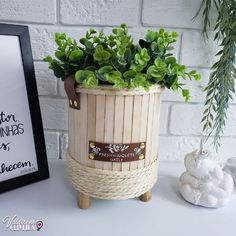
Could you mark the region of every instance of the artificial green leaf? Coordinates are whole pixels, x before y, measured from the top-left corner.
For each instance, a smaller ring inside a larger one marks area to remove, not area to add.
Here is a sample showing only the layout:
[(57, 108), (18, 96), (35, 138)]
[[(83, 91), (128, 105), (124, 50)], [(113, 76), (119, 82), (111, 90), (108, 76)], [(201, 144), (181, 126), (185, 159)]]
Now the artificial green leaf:
[(194, 77), (194, 79), (198, 81), (199, 80), (201, 80), (201, 75), (199, 74), (195, 74)]
[(121, 28), (126, 29), (127, 27), (125, 23), (122, 23), (121, 26)]
[(185, 99), (185, 101), (188, 101), (190, 97), (190, 94), (188, 89), (183, 89), (182, 92), (182, 94)]
[(140, 52), (135, 54), (134, 59), (133, 65), (132, 63), (130, 69), (132, 69), (138, 72), (140, 72), (145, 68), (147, 64), (150, 59), (150, 57), (146, 48), (142, 48)]
[(129, 79), (134, 78), (137, 74), (137, 72), (132, 70), (127, 70), (129, 71), (126, 71), (123, 75), (125, 79)]
[(64, 71), (62, 67), (58, 66), (59, 67), (54, 67), (54, 75), (58, 78), (63, 78), (64, 76)]
[(55, 54), (56, 58), (57, 58), (62, 61), (65, 61), (66, 59), (66, 53), (60, 51), (56, 51)]
[(105, 61), (109, 59), (111, 55), (110, 54), (109, 52), (104, 50), (104, 51), (97, 53), (94, 54), (94, 59), (98, 61)]
[(93, 75), (94, 73), (93, 71), (85, 70), (78, 70), (75, 74), (75, 79), (78, 84), (82, 83), (89, 75)]
[(95, 71), (97, 68), (98, 67), (92, 66), (88, 66), (84, 68), (84, 70)]
[(111, 66), (104, 66), (102, 67), (97, 71), (101, 74), (103, 74), (111, 72), (113, 69), (113, 67)]
[(163, 82), (164, 86), (168, 88), (169, 90), (170, 88), (173, 89), (174, 91), (178, 91), (178, 88), (177, 83), (178, 79), (176, 75), (165, 75), (164, 80), (163, 78)]
[[(124, 24), (114, 29), (112, 34), (106, 36), (101, 32), (97, 32), (92, 29), (88, 30), (83, 38), (79, 39), (79, 46), (76, 41), (62, 33), (55, 33), (55, 40), (58, 46), (55, 55), (55, 59), (49, 56), (44, 59), (49, 65), (49, 68), (53, 70), (55, 75), (63, 80), (70, 75), (74, 75), (77, 83), (89, 88), (95, 87), (101, 84), (112, 84), (115, 89), (143, 87), (147, 92), (152, 84), (158, 84), (177, 91), (181, 91), (186, 100), (191, 96), (183, 88), (183, 84), (179, 79), (199, 79), (199, 75), (193, 70), (187, 73), (185, 66), (178, 64), (174, 56), (168, 51), (173, 49), (173, 43), (176, 42), (177, 34), (174, 32), (170, 33), (161, 28), (159, 31), (147, 31), (146, 40), (140, 39), (137, 45), (133, 43), (133, 38), (129, 35), (127, 26)], [(215, 63), (215, 68), (219, 65)]]
[(148, 30), (146, 34), (146, 37), (145, 37), (147, 41), (147, 42), (151, 42), (155, 41), (157, 37), (156, 32), (154, 32), (150, 30)]
[(77, 83), (82, 83), (85, 78), (85, 76), (83, 76), (83, 70), (80, 70), (76, 72), (75, 75), (75, 79)]
[(92, 42), (91, 43), (88, 39), (84, 38), (81, 38), (80, 41), (80, 43), (88, 48), (92, 48), (93, 45)]
[(176, 32), (172, 32), (171, 35), (173, 38), (177, 38), (178, 37), (178, 33)]
[(176, 58), (174, 57), (168, 57), (165, 59), (165, 63), (170, 64), (176, 64)]
[(83, 51), (79, 49), (76, 50), (71, 52), (70, 56), (69, 54), (69, 58), (71, 61), (75, 61), (75, 62), (79, 60), (83, 57)]
[(148, 75), (149, 75), (154, 78), (156, 82), (159, 82), (164, 79), (164, 75), (163, 71), (159, 70), (158, 69), (157, 67), (153, 65), (154, 66), (150, 66), (147, 71)]
[(89, 73), (83, 81), (82, 84), (87, 88), (94, 88), (98, 86), (98, 80), (95, 75), (94, 73), (90, 73), (90, 75)]
[(95, 52), (93, 56), (96, 61), (107, 61), (110, 57), (111, 55), (108, 51), (104, 50), (103, 46), (102, 45), (98, 45), (100, 46), (97, 46)]
[(90, 30), (89, 28), (89, 33), (90, 35), (98, 33), (97, 32), (97, 31), (91, 28)]
[(151, 45), (151, 50), (155, 52), (156, 51), (158, 50), (158, 44), (156, 42), (152, 42)]
[(113, 34), (117, 34), (118, 30), (116, 29), (114, 29), (112, 30)]
[(143, 48), (147, 48), (148, 49), (150, 44), (151, 43), (149, 43), (146, 41), (142, 39), (140, 39), (139, 42), (140, 47)]
[(52, 58), (52, 57), (48, 55), (49, 56), (47, 56), (42, 60), (45, 62), (51, 63), (53, 59)]
[(117, 83), (115, 82), (121, 79), (121, 73), (118, 71), (112, 71), (110, 72), (105, 74), (105, 78), (106, 78), (108, 82), (113, 83)]

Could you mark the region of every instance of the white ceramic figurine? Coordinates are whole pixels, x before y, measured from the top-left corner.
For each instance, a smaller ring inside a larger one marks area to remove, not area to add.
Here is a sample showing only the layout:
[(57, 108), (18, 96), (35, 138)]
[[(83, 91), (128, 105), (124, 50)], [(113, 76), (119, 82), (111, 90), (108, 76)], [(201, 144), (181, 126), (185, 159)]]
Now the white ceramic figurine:
[(213, 159), (211, 155), (208, 151), (204, 151), (201, 149), (192, 152), (186, 155), (185, 159), (185, 163), (186, 171), (180, 176), (179, 183), (180, 192), (184, 199), (193, 204), (202, 206), (207, 207), (218, 208), (224, 206), (229, 200), (232, 194), (234, 187), (234, 183), (231, 175), (222, 170), (223, 166), (219, 164)]
[(236, 191), (236, 157), (228, 159), (223, 169), (223, 170), (232, 175), (234, 181), (235, 189)]

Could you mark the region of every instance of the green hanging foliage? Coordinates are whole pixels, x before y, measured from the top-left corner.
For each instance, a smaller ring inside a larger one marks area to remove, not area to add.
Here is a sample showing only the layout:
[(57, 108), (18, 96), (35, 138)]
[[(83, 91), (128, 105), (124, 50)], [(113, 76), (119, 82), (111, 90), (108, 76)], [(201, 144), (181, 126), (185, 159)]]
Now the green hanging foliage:
[(217, 150), (220, 145), (221, 136), (224, 132), (227, 116), (227, 111), (229, 107), (229, 103), (232, 99), (232, 94), (235, 93), (236, 66), (236, 0), (203, 0), (201, 4), (200, 8), (195, 17), (201, 13), (199, 12), (203, 9), (204, 26), (203, 27), (203, 35), (208, 38), (207, 30), (210, 25), (210, 9), (214, 6), (216, 9), (218, 16), (214, 27), (215, 35), (214, 39), (218, 42), (221, 49), (216, 55), (219, 59), (212, 66), (212, 70), (207, 87), (205, 88), (206, 96), (205, 108), (202, 119), (203, 129), (209, 136), (213, 134), (214, 136), (214, 145)]

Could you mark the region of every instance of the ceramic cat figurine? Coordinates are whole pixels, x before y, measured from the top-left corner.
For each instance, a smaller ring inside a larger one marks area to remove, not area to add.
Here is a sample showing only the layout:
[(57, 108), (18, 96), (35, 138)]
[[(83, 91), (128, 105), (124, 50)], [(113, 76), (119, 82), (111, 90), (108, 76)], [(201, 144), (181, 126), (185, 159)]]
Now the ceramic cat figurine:
[(209, 152), (196, 150), (190, 153), (185, 156), (185, 164), (186, 170), (180, 177), (179, 182), (179, 186), (180, 192), (184, 199), (193, 204), (202, 206), (207, 207), (218, 208), (224, 206), (229, 200), (232, 194), (234, 187), (234, 183), (231, 175), (222, 170), (223, 166), (219, 164), (214, 160)]

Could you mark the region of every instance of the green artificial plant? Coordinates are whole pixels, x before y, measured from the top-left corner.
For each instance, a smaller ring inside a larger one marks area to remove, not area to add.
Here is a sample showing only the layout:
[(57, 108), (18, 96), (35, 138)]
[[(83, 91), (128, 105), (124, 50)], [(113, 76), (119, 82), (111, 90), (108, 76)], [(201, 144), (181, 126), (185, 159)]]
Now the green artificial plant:
[(203, 34), (208, 39), (208, 29), (210, 26), (210, 12), (211, 8), (215, 7), (217, 14), (217, 19), (214, 25), (215, 36), (213, 40), (217, 40), (220, 47), (219, 51), (216, 55), (218, 59), (212, 66), (212, 70), (207, 87), (205, 88), (206, 94), (205, 110), (204, 111), (202, 120), (203, 124), (203, 130), (207, 132), (208, 138), (212, 133), (214, 136), (214, 145), (217, 149), (220, 145), (220, 138), (223, 133), (227, 117), (227, 111), (229, 107), (229, 102), (233, 99), (232, 95), (235, 91), (236, 67), (235, 68), (236, 59), (235, 61), (236, 49), (236, 0), (203, 0), (199, 10), (195, 16), (199, 15), (202, 9), (204, 21)]
[(173, 45), (176, 41), (178, 36), (176, 32), (169, 33), (162, 29), (155, 31), (148, 30), (145, 39), (140, 39), (138, 44), (135, 44), (132, 37), (128, 34), (128, 29), (124, 23), (118, 28), (114, 28), (111, 35), (106, 36), (101, 32), (97, 32), (93, 29), (88, 30), (84, 38), (79, 38), (79, 43), (62, 33), (55, 33), (55, 41), (58, 47), (55, 53), (55, 58), (48, 56), (43, 60), (49, 63), (49, 68), (54, 71), (55, 76), (63, 80), (68, 76), (75, 75), (75, 79), (78, 85), (82, 85), (88, 88), (94, 88), (106, 84), (111, 84), (116, 89), (143, 87), (147, 91), (152, 85), (157, 84), (178, 91), (180, 90), (186, 101), (190, 98), (189, 90), (184, 88), (184, 84), (180, 80), (192, 79), (199, 80), (201, 76), (194, 70), (187, 72), (185, 66), (179, 64), (171, 52)]

